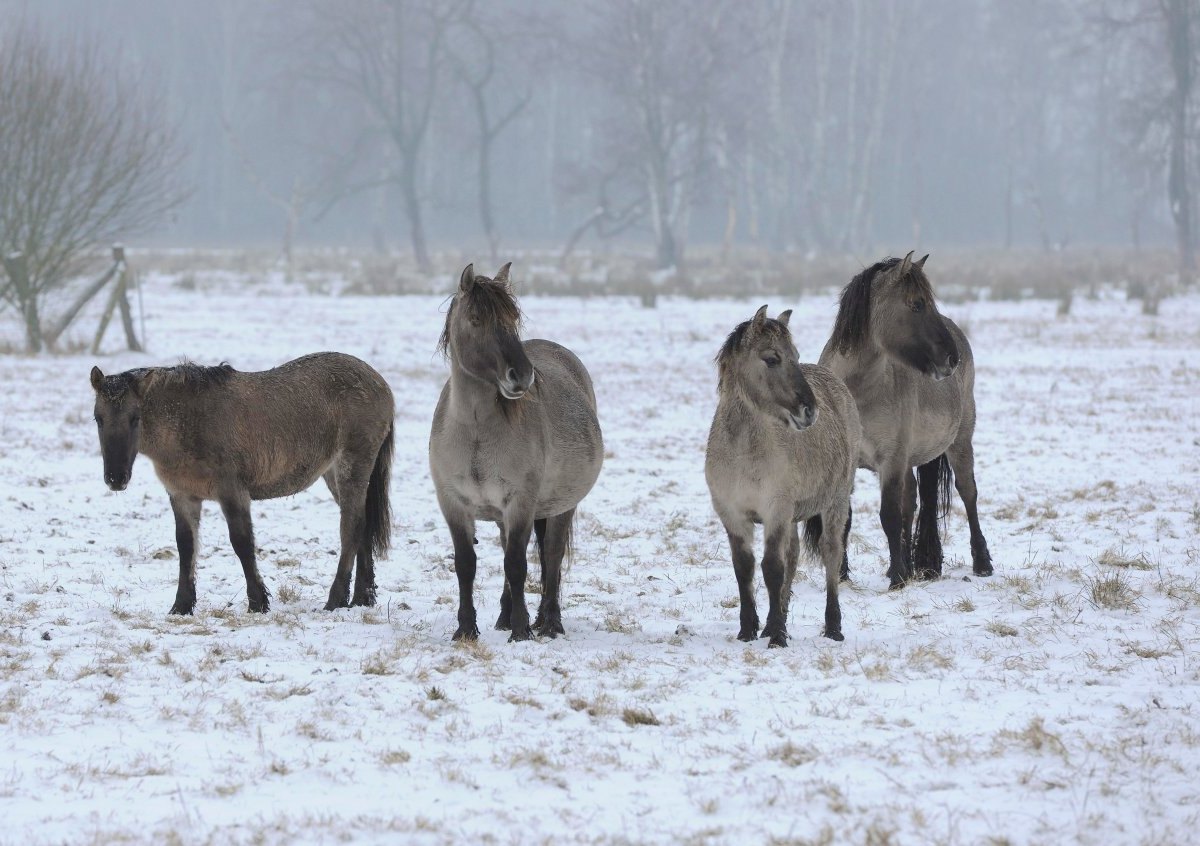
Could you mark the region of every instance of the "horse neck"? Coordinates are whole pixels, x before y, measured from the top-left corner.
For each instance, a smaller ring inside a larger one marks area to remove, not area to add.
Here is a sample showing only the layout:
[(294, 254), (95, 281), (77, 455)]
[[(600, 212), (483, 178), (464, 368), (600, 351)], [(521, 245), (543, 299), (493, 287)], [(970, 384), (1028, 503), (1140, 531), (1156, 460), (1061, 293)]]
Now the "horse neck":
[(497, 387), (492, 383), (475, 376), (459, 365), (452, 357), (451, 362), (449, 411), (454, 418), (467, 423), (480, 423), (503, 417)]
[(187, 392), (180, 387), (151, 378), (144, 383), (141, 404), (141, 432), (139, 438), (139, 452), (156, 461), (174, 452), (181, 438), (181, 427), (196, 416), (186, 408), (190, 404)]
[(735, 382), (720, 389), (719, 406), (726, 421), (726, 436), (735, 440), (744, 439), (758, 444), (772, 435), (772, 422), (767, 414), (749, 398), (739, 384)]

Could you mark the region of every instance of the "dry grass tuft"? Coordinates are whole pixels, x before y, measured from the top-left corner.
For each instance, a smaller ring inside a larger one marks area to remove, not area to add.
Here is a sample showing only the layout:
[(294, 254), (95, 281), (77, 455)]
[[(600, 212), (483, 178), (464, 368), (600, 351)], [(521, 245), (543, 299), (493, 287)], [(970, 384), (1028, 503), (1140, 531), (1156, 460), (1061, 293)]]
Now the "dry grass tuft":
[(986, 624), (985, 629), (991, 633), (1001, 637), (1015, 637), (1019, 635), (1019, 630), (1013, 626), (1000, 620), (992, 620)]
[(1135, 556), (1127, 556), (1123, 550), (1118, 551), (1110, 548), (1102, 553), (1096, 561), (1100, 566), (1148, 571), (1154, 569), (1154, 565), (1150, 563), (1142, 553)]
[(997, 743), (1019, 746), (1034, 752), (1048, 752), (1061, 756), (1065, 761), (1068, 757), (1067, 749), (1060, 736), (1046, 729), (1043, 717), (1035, 717), (1030, 719), (1028, 725), (1020, 731), (1010, 730), (1002, 730), (996, 736)]
[(1088, 580), (1088, 589), (1091, 601), (1095, 606), (1112, 610), (1136, 610), (1140, 595), (1130, 584), (1124, 570), (1115, 570), (1108, 574), (1098, 575)]
[(817, 760), (819, 753), (815, 748), (808, 746), (800, 746), (788, 741), (767, 751), (767, 755), (769, 759), (778, 761), (790, 767), (797, 767)]
[(657, 726), (661, 725), (660, 721), (651, 710), (638, 707), (627, 707), (622, 710), (621, 716), (624, 723), (630, 726), (639, 726), (643, 725), (652, 726)]

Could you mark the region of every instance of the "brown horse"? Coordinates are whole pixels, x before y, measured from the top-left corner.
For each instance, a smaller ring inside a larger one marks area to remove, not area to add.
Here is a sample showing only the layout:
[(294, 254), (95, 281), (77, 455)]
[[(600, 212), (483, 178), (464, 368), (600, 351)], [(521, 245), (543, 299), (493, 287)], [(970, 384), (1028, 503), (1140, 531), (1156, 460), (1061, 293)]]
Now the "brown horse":
[[(93, 366), (91, 380), (106, 483), (114, 492), (126, 489), (138, 452), (147, 454), (167, 491), (175, 517), (180, 576), (172, 614), (192, 614), (195, 605), (196, 549), (202, 501), (217, 500), (226, 518), (230, 540), (244, 570), (250, 611), (266, 612), (270, 597), (256, 566), (250, 502), (297, 494), (323, 477), (341, 509), (341, 556), (325, 609), (375, 604), (374, 557), (386, 554), (390, 530), (389, 479), (393, 447), (394, 400), (387, 384), (374, 369), (352, 356), (330, 352), (307, 355), (268, 371), (242, 373), (225, 364), (213, 368), (187, 364), (166, 368), (142, 368), (108, 376)], [(358, 557), (352, 604), (350, 596), (351, 567)]]
[(766, 305), (732, 332), (717, 356), (720, 396), (707, 443), (705, 473), (714, 507), (727, 532), (740, 595), (741, 615), (740, 641), (757, 638), (758, 618), (754, 600), (754, 524), (764, 525), (764, 551), (761, 567), (771, 606), (762, 634), (773, 648), (787, 646), (788, 604), (799, 552), (798, 521), (804, 521), (809, 550), (820, 554), (826, 573), (825, 637), (843, 641), (838, 590), (840, 570), (844, 559), (844, 529), (859, 449), (860, 426), (854, 400), (844, 384), (822, 365), (801, 364), (788, 328), (790, 309), (774, 320), (766, 318)]
[[(943, 568), (939, 526), (949, 507), (949, 484), (953, 478), (969, 519), (974, 574), (985, 577), (993, 573), (990, 554), (979, 524), (972, 441), (976, 418), (973, 390), (975, 370), (971, 348), (959, 326), (938, 312), (931, 285), (923, 271), (928, 255), (914, 262), (911, 251), (904, 259), (888, 258), (864, 270), (844, 289), (832, 334), (819, 360), (845, 381), (856, 401), (863, 430), (859, 466), (878, 473), (881, 487), (880, 520), (889, 544), (891, 588), (900, 587), (915, 575), (926, 580), (939, 577)], [(911, 470), (918, 467), (920, 504), (915, 545), (911, 533), (919, 487)]]
[[(510, 640), (526, 640), (534, 633), (551, 638), (564, 633), (559, 602), (561, 563), (569, 548), (575, 509), (599, 476), (604, 453), (592, 382), (585, 367), (571, 351), (549, 340), (520, 340), (520, 312), (508, 279), (510, 264), (504, 265), (494, 279), (475, 275), (472, 264), (465, 267), (446, 319), (439, 347), (450, 358), (451, 372), (435, 409), (429, 445), (430, 464), (438, 501), (451, 534), (460, 595), (456, 640), (479, 637), (472, 592), (476, 573), (475, 522), (480, 519), (495, 521), (501, 529), (505, 578), (496, 629), (511, 631)], [(532, 532), (536, 534), (543, 579), (542, 599), (531, 630), (524, 594), (527, 571), (527, 548)]]

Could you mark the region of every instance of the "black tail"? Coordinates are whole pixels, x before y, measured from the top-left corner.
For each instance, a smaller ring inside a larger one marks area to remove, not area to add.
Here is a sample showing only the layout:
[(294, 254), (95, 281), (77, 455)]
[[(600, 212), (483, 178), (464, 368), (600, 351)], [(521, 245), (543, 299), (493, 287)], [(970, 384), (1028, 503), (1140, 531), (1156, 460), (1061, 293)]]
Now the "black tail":
[(367, 488), (365, 519), (365, 542), (375, 557), (385, 557), (390, 546), (391, 514), (389, 495), (390, 471), (394, 448), (394, 425), (389, 430), (380, 448)]
[(819, 545), (823, 532), (823, 522), (820, 515), (816, 515), (806, 520), (803, 532), (805, 545), (809, 552), (814, 556), (819, 555)]
[(947, 457), (944, 453), (936, 459), (918, 467), (919, 510), (916, 523), (915, 542), (913, 550), (913, 563), (919, 577), (924, 571), (931, 575), (940, 574), (942, 562), (941, 540), (947, 515), (950, 509), (953, 486), (953, 474)]

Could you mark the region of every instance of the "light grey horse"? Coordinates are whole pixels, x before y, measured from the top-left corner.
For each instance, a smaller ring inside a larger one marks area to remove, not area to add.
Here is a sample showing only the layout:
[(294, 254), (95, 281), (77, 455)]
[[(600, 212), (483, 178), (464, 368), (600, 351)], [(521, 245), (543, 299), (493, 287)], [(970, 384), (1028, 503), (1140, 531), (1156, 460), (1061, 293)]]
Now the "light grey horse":
[[(969, 523), (974, 574), (985, 577), (993, 573), (990, 554), (979, 524), (972, 441), (975, 424), (973, 356), (965, 335), (953, 321), (938, 312), (932, 290), (923, 269), (928, 255), (914, 262), (911, 251), (904, 259), (888, 258), (864, 270), (844, 289), (832, 334), (819, 359), (845, 382), (854, 396), (864, 431), (858, 465), (878, 473), (881, 487), (880, 520), (889, 544), (891, 588), (900, 587), (914, 576), (937, 579), (943, 567), (939, 524), (949, 508), (949, 486), (952, 477), (963, 502)], [(911, 534), (918, 489), (911, 468), (918, 467), (920, 504), (915, 545)]]
[(169, 496), (175, 519), (180, 578), (171, 614), (192, 614), (196, 600), (196, 553), (202, 501), (218, 501), (228, 524), (230, 542), (244, 569), (250, 611), (266, 612), (270, 597), (256, 566), (250, 502), (296, 494), (323, 477), (341, 510), (341, 556), (325, 609), (350, 605), (351, 567), (357, 562), (352, 604), (371, 606), (377, 601), (373, 557), (387, 553), (390, 530), (389, 479), (393, 448), (394, 395), (381, 375), (357, 357), (329, 352), (308, 355), (263, 372), (239, 372), (226, 364), (210, 368), (187, 363), (176, 367), (142, 368), (107, 377), (95, 366), (90, 373), (106, 483), (113, 491), (125, 490), (139, 451), (149, 457)]
[(727, 532), (740, 596), (741, 620), (738, 640), (751, 641), (758, 636), (758, 619), (754, 598), (754, 524), (764, 526), (764, 551), (761, 567), (769, 598), (769, 613), (762, 634), (773, 648), (786, 646), (788, 605), (799, 552), (798, 521), (805, 521), (806, 543), (823, 560), (826, 577), (825, 637), (843, 641), (838, 590), (840, 571), (844, 557), (845, 527), (859, 446), (860, 426), (853, 398), (844, 384), (823, 366), (800, 363), (788, 327), (790, 309), (774, 320), (767, 318), (765, 305), (733, 331), (718, 354), (719, 399), (707, 443), (705, 471), (714, 507)]
[[(533, 632), (550, 638), (563, 633), (559, 597), (562, 559), (570, 550), (574, 511), (600, 474), (603, 446), (592, 383), (585, 367), (571, 351), (551, 341), (519, 339), (521, 314), (509, 284), (509, 263), (492, 279), (475, 275), (472, 264), (465, 268), (447, 315), (439, 347), (450, 359), (451, 374), (439, 397), (430, 438), (430, 465), (439, 503), (451, 535), (460, 596), (455, 640), (479, 637), (472, 592), (476, 571), (475, 520), (497, 521), (504, 550), (505, 581), (496, 629), (511, 630), (510, 640), (527, 640)], [(544, 588), (538, 612), (531, 631), (524, 593), (531, 530), (536, 533)]]

